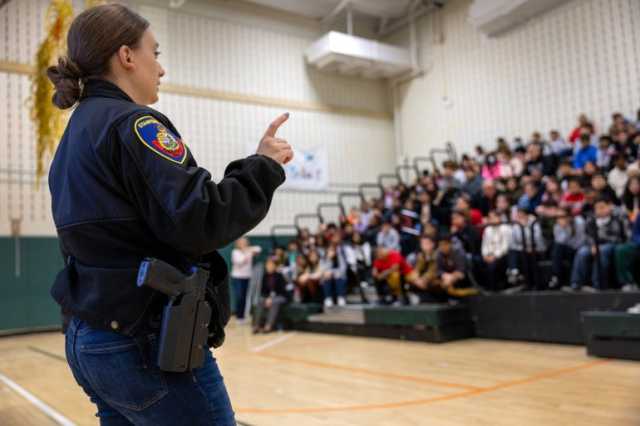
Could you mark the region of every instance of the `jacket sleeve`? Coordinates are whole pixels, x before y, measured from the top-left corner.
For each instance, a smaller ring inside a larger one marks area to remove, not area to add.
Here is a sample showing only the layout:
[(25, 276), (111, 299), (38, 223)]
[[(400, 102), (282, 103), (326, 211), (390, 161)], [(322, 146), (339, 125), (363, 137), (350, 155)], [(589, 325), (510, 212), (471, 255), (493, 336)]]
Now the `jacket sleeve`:
[(285, 181), (285, 175), (282, 166), (266, 156), (255, 155), (230, 163), (224, 173), (224, 178), (218, 183), (213, 182), (208, 171), (198, 166), (177, 132), (171, 130), (153, 116), (139, 114), (121, 122), (116, 129), (116, 135), (123, 182), (128, 197), (133, 203), (150, 230), (158, 239), (185, 254), (199, 256), (225, 246), (253, 228), (267, 215), (275, 189)]
[(492, 228), (487, 228), (484, 233), (483, 236), (481, 246), (481, 254), (484, 258), (492, 254), (493, 238), (493, 233)]
[(509, 244), (511, 236), (511, 228), (507, 225), (501, 225), (496, 228), (496, 233), (498, 237), (498, 242), (497, 247), (494, 254), (497, 258), (501, 258), (507, 254), (509, 248)]
[(540, 252), (544, 252), (546, 249), (546, 241), (542, 233), (542, 229), (540, 225), (540, 223), (536, 223), (533, 227), (534, 238), (535, 246), (534, 251)]

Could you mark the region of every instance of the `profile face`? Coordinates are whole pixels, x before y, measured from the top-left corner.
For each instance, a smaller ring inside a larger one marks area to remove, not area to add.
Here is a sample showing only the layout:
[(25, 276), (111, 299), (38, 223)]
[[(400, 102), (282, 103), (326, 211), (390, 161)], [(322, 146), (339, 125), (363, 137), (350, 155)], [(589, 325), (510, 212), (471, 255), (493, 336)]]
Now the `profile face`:
[(158, 101), (158, 95), (161, 77), (166, 73), (158, 61), (158, 43), (152, 31), (148, 28), (143, 34), (138, 45), (134, 50), (135, 54), (135, 66), (134, 73), (132, 77), (140, 94), (140, 102), (145, 105), (153, 104)]

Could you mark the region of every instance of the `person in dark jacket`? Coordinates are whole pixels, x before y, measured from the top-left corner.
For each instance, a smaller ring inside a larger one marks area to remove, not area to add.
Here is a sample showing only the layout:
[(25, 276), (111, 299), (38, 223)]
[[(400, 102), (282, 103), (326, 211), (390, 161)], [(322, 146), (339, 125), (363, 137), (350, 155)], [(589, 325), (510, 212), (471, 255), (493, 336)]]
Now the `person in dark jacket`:
[(450, 232), (451, 237), (458, 246), (463, 249), (465, 253), (476, 256), (480, 254), (481, 240), (479, 233), (475, 227), (469, 223), (469, 212), (465, 210), (457, 209), (452, 212)]
[(571, 290), (597, 291), (610, 288), (614, 284), (611, 279), (614, 262), (614, 255), (616, 246), (625, 243), (628, 238), (628, 229), (625, 218), (613, 216), (611, 201), (605, 196), (600, 196), (595, 203), (595, 216), (587, 220), (586, 227), (586, 242), (577, 252), (573, 262), (571, 277)]
[(67, 360), (77, 382), (97, 406), (101, 424), (174, 425), (235, 425), (234, 415), (222, 377), (208, 347), (204, 349), (203, 366), (179, 373), (166, 373), (156, 365), (162, 309), (168, 297), (146, 286), (137, 286), (138, 268), (145, 257), (163, 260), (186, 275), (196, 268), (210, 269), (206, 292), (213, 314), (208, 318), (210, 345), (219, 345), (229, 314), (227, 269), (217, 251), (255, 227), (267, 214), (275, 189), (285, 181), (283, 166), (294, 156), (290, 145), (274, 135), (288, 117), (285, 113), (271, 124), (259, 144), (256, 154), (231, 163), (218, 183), (212, 182), (210, 173), (197, 164), (187, 144), (167, 117), (147, 106), (158, 101), (158, 88), (164, 71), (158, 61), (158, 45), (146, 20), (121, 4), (109, 4), (85, 10), (74, 19), (68, 34), (68, 54), (47, 70), (56, 89), (52, 102), (61, 109), (75, 107), (51, 164), (49, 179), (53, 214), (65, 267), (57, 276), (51, 291), (65, 318)]
[(270, 258), (265, 261), (265, 272), (262, 279), (260, 302), (258, 302), (256, 314), (254, 320), (254, 333), (268, 333), (273, 330), (282, 306), (287, 303), (286, 281), (282, 273), (278, 272), (276, 266), (274, 259)]

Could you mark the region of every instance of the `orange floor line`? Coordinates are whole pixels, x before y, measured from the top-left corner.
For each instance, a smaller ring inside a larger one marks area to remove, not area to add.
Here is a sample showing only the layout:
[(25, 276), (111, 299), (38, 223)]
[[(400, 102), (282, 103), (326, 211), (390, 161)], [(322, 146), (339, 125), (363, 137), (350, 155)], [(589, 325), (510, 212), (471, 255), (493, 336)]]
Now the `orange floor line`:
[(475, 386), (448, 382), (413, 376), (387, 373), (365, 369), (316, 361), (306, 360), (280, 355), (264, 353), (258, 353), (257, 356), (283, 361), (307, 365), (322, 368), (332, 369), (371, 376), (420, 383), (435, 385), (445, 387), (469, 390), (477, 390), (482, 388)]
[[(497, 384), (492, 386), (472, 389), (440, 396), (421, 399), (378, 404), (357, 405), (337, 407), (317, 407), (270, 409), (252, 408), (236, 408), (237, 413), (258, 414), (295, 414), (324, 412), (347, 411), (370, 411), (382, 409), (391, 409), (409, 406), (424, 405), (475, 396), (521, 385), (537, 382), (542, 380), (559, 376), (581, 370), (585, 370), (610, 362), (610, 360), (596, 360), (574, 366), (551, 370), (523, 378)], [(269, 357), (286, 358), (288, 357), (271, 356)], [(264, 356), (268, 354), (260, 354), (260, 356)]]

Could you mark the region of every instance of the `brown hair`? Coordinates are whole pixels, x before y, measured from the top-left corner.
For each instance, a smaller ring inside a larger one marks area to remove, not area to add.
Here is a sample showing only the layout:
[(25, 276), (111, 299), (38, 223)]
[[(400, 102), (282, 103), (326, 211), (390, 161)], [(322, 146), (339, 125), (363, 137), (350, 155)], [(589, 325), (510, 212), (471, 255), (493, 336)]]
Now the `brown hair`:
[(109, 62), (112, 56), (124, 45), (135, 48), (149, 24), (147, 20), (125, 6), (118, 4), (108, 4), (87, 9), (76, 17), (72, 23), (67, 36), (68, 55), (58, 58), (58, 64), (47, 68), (47, 75), (56, 88), (52, 101), (59, 109), (65, 109), (74, 105), (80, 98), (82, 94), (81, 85), (85, 83), (88, 78), (101, 76), (109, 71)]

